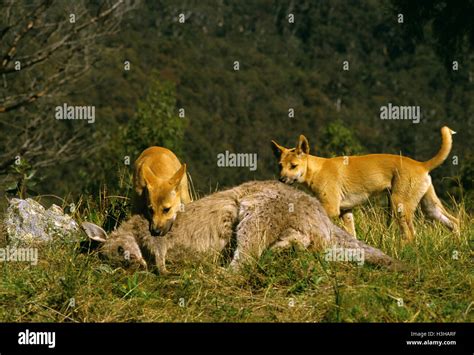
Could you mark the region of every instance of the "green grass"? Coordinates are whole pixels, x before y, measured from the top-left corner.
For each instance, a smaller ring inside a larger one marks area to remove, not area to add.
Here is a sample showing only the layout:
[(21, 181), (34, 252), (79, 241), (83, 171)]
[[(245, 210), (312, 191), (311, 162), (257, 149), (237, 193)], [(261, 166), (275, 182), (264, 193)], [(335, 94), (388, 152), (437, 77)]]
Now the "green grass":
[[(325, 261), (323, 255), (302, 250), (292, 249), (277, 253), (267, 251), (256, 265), (248, 267), (239, 274), (229, 273), (224, 267), (206, 262), (194, 263), (185, 261), (168, 265), (172, 275), (164, 277), (144, 271), (132, 271), (103, 264), (96, 253), (87, 254), (79, 252), (79, 245), (59, 242), (39, 248), (39, 261), (36, 266), (23, 262), (0, 262), (0, 321), (5, 322), (470, 322), (474, 321), (472, 249), (468, 242), (474, 236), (474, 223), (471, 216), (466, 214), (462, 205), (457, 207), (462, 220), (462, 233), (458, 238), (437, 223), (431, 223), (418, 216), (416, 223), (417, 237), (413, 244), (401, 245), (397, 225), (388, 225), (382, 208), (368, 205), (358, 210), (355, 217), (359, 238), (406, 263), (411, 268), (402, 272), (392, 272), (366, 265), (361, 267), (354, 264)], [(78, 220), (87, 219), (102, 223), (126, 207), (126, 199), (109, 197), (96, 203), (86, 200), (78, 201), (75, 216)], [(7, 243), (3, 237), (0, 247)]]

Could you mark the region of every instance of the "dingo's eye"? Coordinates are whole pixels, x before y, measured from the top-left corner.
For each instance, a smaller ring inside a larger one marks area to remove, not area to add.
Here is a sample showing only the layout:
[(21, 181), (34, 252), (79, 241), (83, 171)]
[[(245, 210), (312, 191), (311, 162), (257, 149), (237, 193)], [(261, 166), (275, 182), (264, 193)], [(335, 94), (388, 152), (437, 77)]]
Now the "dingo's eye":
[(297, 166), (297, 164), (291, 164), (291, 169), (295, 169)]
[(169, 206), (168, 208), (163, 208), (163, 213), (168, 213), (170, 210)]

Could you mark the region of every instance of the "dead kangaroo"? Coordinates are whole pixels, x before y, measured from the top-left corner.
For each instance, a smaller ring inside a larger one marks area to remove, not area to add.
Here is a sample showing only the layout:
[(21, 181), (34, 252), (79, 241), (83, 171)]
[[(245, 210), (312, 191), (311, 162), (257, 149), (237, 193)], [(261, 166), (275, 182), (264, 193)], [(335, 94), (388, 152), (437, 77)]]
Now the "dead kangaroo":
[(134, 268), (148, 267), (142, 252), (143, 244), (139, 238), (144, 237), (151, 236), (149, 229), (149, 224), (148, 220), (140, 215), (134, 215), (125, 222), (121, 224), (119, 228), (112, 232), (108, 235), (101, 227), (89, 222), (83, 222), (81, 226), (91, 240), (101, 243), (99, 248), (100, 256), (107, 260), (111, 264)]
[[(107, 234), (99, 226), (86, 222), (82, 225), (89, 237), (102, 242), (101, 253), (110, 259), (125, 254), (129, 259), (144, 260), (143, 255), (153, 255), (154, 262), (161, 274), (167, 272), (165, 263), (168, 253), (186, 249), (199, 253), (218, 256), (235, 241), (235, 248), (230, 266), (233, 270), (238, 270), (244, 264), (258, 259), (265, 249), (285, 248), (294, 243), (310, 250), (319, 251), (334, 247), (362, 251), (365, 262), (395, 269), (403, 268), (401, 263), (352, 236), (332, 223), (325, 211), (317, 199), (301, 191), (277, 181), (252, 181), (227, 190), (215, 193), (196, 201), (187, 204), (184, 212), (179, 213), (170, 231), (164, 237), (154, 237), (150, 234), (147, 220), (139, 216), (134, 216), (123, 224), (107, 238)], [(141, 254), (137, 254), (137, 249), (141, 250)]]

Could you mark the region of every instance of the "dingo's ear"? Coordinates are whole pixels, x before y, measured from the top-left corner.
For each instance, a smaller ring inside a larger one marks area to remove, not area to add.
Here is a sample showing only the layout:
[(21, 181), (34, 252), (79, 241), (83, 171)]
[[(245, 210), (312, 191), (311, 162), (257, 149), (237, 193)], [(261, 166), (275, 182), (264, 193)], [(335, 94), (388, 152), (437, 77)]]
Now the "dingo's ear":
[(88, 222), (82, 222), (81, 226), (89, 238), (96, 241), (103, 243), (106, 242), (107, 238), (108, 237), (106, 232), (100, 227), (92, 223)]
[(309, 144), (307, 139), (304, 135), (300, 135), (298, 143), (296, 150), (296, 153), (299, 154), (303, 153), (305, 154), (309, 154), (310, 149)]
[(181, 168), (177, 171), (169, 181), (170, 185), (177, 189), (179, 186), (183, 177), (186, 173), (186, 164), (182, 164)]
[(143, 166), (142, 173), (143, 178), (145, 183), (148, 189), (149, 186), (153, 186), (155, 179), (156, 181), (156, 176), (150, 168), (151, 167), (145, 166)]
[(280, 158), (281, 154), (287, 149), (282, 146), (281, 146), (278, 144), (273, 140), (272, 141), (272, 148), (274, 155), (278, 158)]

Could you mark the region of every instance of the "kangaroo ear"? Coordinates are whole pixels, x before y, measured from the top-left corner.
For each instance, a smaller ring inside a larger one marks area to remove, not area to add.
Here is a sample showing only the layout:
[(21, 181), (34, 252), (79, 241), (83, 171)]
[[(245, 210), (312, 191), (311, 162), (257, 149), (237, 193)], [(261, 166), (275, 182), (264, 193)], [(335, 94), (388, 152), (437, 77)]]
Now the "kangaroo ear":
[(183, 177), (186, 173), (186, 164), (182, 164), (180, 168), (173, 176), (169, 181), (170, 185), (177, 189)]
[(281, 146), (273, 140), (272, 141), (272, 148), (274, 155), (278, 158), (280, 158), (281, 154), (288, 149), (284, 148), (286, 147)]
[(309, 143), (307, 139), (304, 135), (300, 135), (298, 143), (296, 150), (296, 153), (299, 154), (303, 153), (305, 154), (309, 154), (310, 149), (309, 147)]
[(103, 243), (106, 242), (107, 238), (108, 237), (106, 232), (100, 227), (92, 223), (88, 222), (82, 222), (81, 226), (89, 238), (96, 241)]

